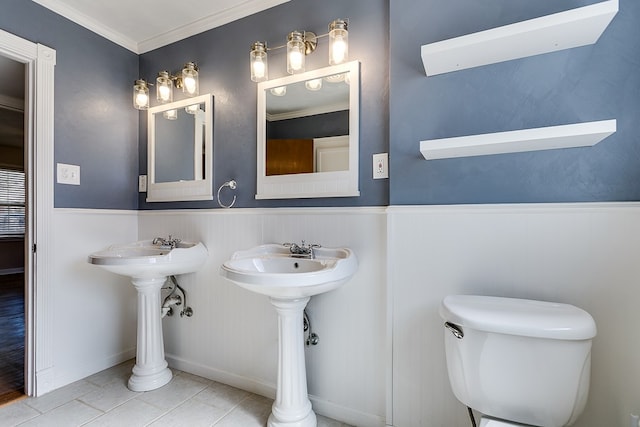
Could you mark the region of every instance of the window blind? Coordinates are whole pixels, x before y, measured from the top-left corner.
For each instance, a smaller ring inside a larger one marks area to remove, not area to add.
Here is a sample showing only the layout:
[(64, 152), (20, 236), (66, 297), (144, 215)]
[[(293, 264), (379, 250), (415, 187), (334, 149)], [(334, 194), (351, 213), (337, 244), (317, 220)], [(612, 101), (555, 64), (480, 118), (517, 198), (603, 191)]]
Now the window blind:
[(25, 176), (24, 172), (0, 168), (0, 236), (9, 236), (22, 235), (25, 231)]

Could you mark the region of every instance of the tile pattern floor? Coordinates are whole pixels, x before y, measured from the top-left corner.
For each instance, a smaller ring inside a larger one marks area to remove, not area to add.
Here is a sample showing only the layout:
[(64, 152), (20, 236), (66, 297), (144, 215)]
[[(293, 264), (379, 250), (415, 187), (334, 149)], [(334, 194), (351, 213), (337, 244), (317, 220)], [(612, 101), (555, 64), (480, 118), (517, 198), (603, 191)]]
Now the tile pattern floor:
[[(30, 397), (0, 408), (0, 426), (40, 427), (105, 426), (121, 427), (150, 426), (192, 427), (205, 426), (228, 427), (244, 427), (265, 426), (271, 410), (273, 400), (184, 372), (173, 370), (175, 376), (170, 383), (156, 390), (145, 392), (133, 392), (127, 389), (126, 384), (134, 361), (129, 361), (36, 398)], [(318, 427), (349, 427), (345, 424), (318, 415)]]

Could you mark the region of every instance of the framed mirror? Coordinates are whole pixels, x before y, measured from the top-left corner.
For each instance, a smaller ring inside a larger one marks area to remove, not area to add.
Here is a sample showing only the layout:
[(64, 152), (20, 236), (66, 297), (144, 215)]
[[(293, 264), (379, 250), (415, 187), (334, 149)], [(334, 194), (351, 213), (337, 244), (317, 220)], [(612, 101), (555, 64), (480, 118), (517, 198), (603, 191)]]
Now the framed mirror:
[(200, 96), (154, 107), (148, 110), (148, 177), (147, 202), (213, 200), (212, 179), (212, 168), (213, 100), (211, 94)]
[(257, 97), (257, 186), (256, 199), (313, 198), (322, 197), (350, 197), (359, 196), (359, 61), (346, 63), (259, 83)]

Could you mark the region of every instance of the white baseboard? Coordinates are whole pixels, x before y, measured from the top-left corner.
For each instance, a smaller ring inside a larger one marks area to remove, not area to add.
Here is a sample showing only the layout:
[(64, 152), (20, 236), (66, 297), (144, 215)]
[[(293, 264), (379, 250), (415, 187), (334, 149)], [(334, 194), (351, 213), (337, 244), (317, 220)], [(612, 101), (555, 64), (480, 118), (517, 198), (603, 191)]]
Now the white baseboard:
[[(94, 361), (78, 368), (68, 372), (56, 373), (54, 387), (45, 391), (40, 389), (40, 374), (38, 378), (38, 396), (45, 393), (72, 383), (109, 368), (136, 357), (136, 348), (134, 347), (108, 357)], [(53, 370), (56, 368), (52, 368), (48, 370)]]
[[(172, 355), (168, 354), (165, 355), (170, 367), (238, 388), (253, 393), (273, 399), (275, 398), (276, 392), (275, 386), (258, 380), (237, 375), (222, 371)], [(318, 414), (346, 423), (356, 426), (377, 427), (385, 427), (385, 422), (384, 417), (363, 413), (350, 408), (344, 407), (323, 399), (310, 395), (309, 398), (312, 402), (313, 410)]]

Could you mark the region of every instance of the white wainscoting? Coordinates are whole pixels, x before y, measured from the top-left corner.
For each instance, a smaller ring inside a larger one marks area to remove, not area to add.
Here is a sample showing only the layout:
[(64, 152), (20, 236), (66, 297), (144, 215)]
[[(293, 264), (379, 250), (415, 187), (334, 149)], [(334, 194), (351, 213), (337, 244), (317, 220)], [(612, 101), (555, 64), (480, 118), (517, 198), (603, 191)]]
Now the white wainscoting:
[(361, 264), (357, 275), (341, 289), (312, 299), (308, 311), (321, 343), (306, 350), (309, 388), (317, 412), (359, 426), (383, 426), (385, 421), (398, 427), (468, 427), (466, 409), (452, 396), (447, 377), (438, 306), (447, 294), (468, 293), (529, 298), (571, 303), (588, 310), (596, 320), (599, 335), (594, 340), (591, 392), (587, 408), (575, 425), (579, 427), (628, 426), (629, 414), (640, 412), (640, 336), (635, 327), (640, 324), (640, 203), (600, 204), (429, 206), (374, 208), (240, 209), (122, 212), (118, 211), (55, 209), (53, 218), (52, 293), (54, 300), (54, 389), (134, 356), (135, 336), (135, 293), (128, 280), (85, 264), (87, 254), (110, 244), (168, 234), (203, 241), (209, 249), (209, 260), (201, 272), (177, 278), (187, 291), (195, 316), (164, 318), (163, 323), (168, 360), (174, 367), (269, 396), (274, 395), (277, 353), (276, 315), (267, 298), (245, 291), (218, 276), (219, 266), (233, 251), (263, 243), (306, 240), (329, 246), (347, 246), (355, 250)]
[(209, 260), (198, 273), (177, 277), (187, 293), (188, 304), (195, 310), (192, 318), (168, 317), (163, 320), (166, 353), (171, 366), (271, 397), (275, 396), (277, 360), (277, 334), (276, 313), (266, 297), (252, 293), (233, 284), (219, 275), (219, 267), (234, 251), (265, 243), (298, 242), (303, 240), (329, 247), (350, 247), (359, 258), (359, 269), (355, 276), (338, 290), (312, 298), (307, 308), (314, 330), (320, 337), (319, 345), (306, 348), (308, 386), (314, 408), (319, 413), (354, 425), (367, 426), (384, 426), (386, 410), (385, 400), (387, 356), (386, 325), (386, 217), (384, 208), (309, 208), (305, 209), (255, 209), (156, 211), (147, 211), (139, 213), (139, 239), (146, 239), (170, 234), (183, 239), (203, 241), (209, 251)]
[(398, 427), (467, 427), (469, 423), (465, 408), (457, 402), (450, 389), (445, 365), (442, 321), (437, 314), (440, 302), (447, 294), (483, 294), (537, 299), (570, 303), (586, 309), (594, 318), (599, 332), (593, 343), (591, 391), (586, 410), (574, 425), (580, 427), (628, 426), (630, 414), (640, 412), (640, 307), (640, 203), (601, 204), (436, 206), (430, 207), (392, 207), (388, 209), (389, 286), (393, 297), (389, 303), (393, 311), (393, 424)]
[(118, 242), (123, 243), (137, 239), (138, 211), (91, 210), (87, 209), (54, 209), (51, 221), (52, 233), (52, 248), (49, 280), (53, 325), (49, 328), (53, 333), (51, 339), (53, 350), (53, 390), (134, 357), (136, 342), (136, 293), (128, 278), (109, 273), (88, 263), (87, 258), (90, 253)]

